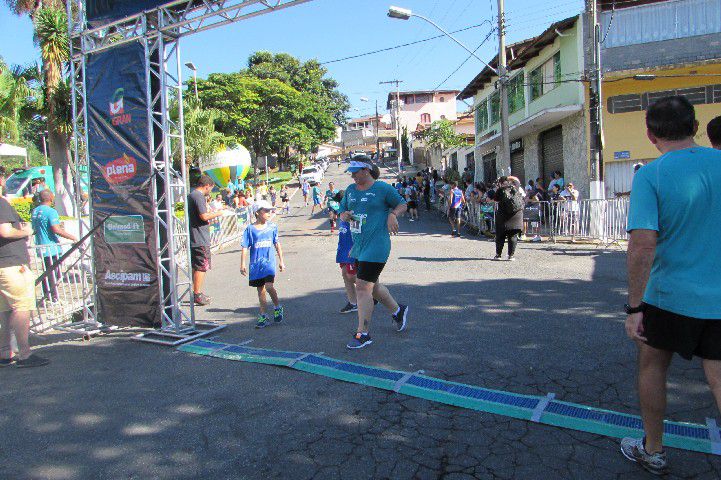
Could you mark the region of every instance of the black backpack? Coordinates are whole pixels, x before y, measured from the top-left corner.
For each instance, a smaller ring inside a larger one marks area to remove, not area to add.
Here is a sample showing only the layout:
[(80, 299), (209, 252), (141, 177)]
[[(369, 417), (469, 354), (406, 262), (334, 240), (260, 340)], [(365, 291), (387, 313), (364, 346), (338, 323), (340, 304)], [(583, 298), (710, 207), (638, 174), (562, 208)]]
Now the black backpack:
[(503, 188), (499, 191), (499, 209), (507, 218), (524, 209), (524, 202), (520, 191), (514, 186), (509, 187)]

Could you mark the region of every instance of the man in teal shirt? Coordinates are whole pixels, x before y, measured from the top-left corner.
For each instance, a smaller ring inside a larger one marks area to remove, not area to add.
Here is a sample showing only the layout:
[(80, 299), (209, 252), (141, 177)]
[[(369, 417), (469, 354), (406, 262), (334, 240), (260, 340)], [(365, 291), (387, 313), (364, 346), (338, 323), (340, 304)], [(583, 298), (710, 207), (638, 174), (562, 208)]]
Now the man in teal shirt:
[[(38, 248), (38, 255), (42, 257), (45, 271), (50, 270), (58, 261), (63, 249), (58, 245), (60, 236), (76, 243), (78, 238), (64, 230), (60, 223), (60, 219), (57, 212), (52, 206), (54, 195), (48, 188), (39, 192), (40, 204), (32, 212), (31, 219), (33, 229), (35, 233), (35, 243)], [(47, 277), (42, 284), (45, 301), (58, 302), (57, 282), (60, 276), (59, 268), (55, 268)]]
[(406, 202), (395, 189), (386, 183), (379, 181), (380, 171), (367, 156), (355, 156), (347, 171), (351, 173), (354, 183), (348, 187), (340, 204), (341, 220), (349, 222), (353, 241), (353, 247), (349, 255), (357, 260), (357, 274), (356, 287), (358, 306), (358, 330), (346, 347), (352, 349), (362, 348), (372, 343), (369, 333), (370, 320), (372, 316), (375, 298), (392, 312), (392, 317), (398, 331), (405, 330), (407, 323), (408, 306), (397, 303), (386, 287), (378, 281), (390, 254), (391, 246), (390, 235), (398, 232), (398, 216), (406, 212)]
[(324, 201), (327, 207), (329, 215), (330, 228), (332, 234), (334, 230), (336, 225), (336, 218), (340, 208), (339, 203), (335, 199), (336, 194), (337, 196), (338, 190), (334, 186), (334, 182), (329, 182), (328, 189), (325, 193)]
[(698, 127), (693, 107), (685, 97), (675, 96), (660, 99), (649, 107), (646, 114), (647, 137), (663, 155), (636, 171), (632, 186), (627, 229), (630, 233), (627, 257), (629, 285), (626, 326), (627, 335), (639, 346), (638, 383), (645, 439), (624, 438), (621, 446), (622, 453), (652, 473), (661, 474), (668, 472), (668, 463), (662, 443), (664, 429), (663, 422), (666, 404), (666, 375), (674, 352), (689, 360), (695, 355), (702, 358), (705, 372), (718, 406), (721, 411), (721, 253), (717, 247), (721, 231), (721, 151), (697, 146), (693, 140)]

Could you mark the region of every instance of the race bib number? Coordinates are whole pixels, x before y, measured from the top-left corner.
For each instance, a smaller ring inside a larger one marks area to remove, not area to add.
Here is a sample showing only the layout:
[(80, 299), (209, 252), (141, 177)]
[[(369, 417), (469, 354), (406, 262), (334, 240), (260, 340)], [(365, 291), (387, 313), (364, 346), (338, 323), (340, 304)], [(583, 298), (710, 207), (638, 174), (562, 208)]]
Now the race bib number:
[(350, 222), (350, 229), (351, 233), (358, 234), (362, 233), (362, 227), (365, 222), (366, 215), (364, 214), (362, 215), (353, 215), (353, 216)]

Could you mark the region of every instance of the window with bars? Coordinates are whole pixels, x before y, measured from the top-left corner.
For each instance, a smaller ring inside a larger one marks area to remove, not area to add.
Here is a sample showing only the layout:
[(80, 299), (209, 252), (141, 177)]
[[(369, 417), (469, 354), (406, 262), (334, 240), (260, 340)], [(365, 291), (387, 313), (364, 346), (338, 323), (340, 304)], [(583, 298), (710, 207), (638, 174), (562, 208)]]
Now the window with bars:
[(521, 72), (510, 80), (508, 86), (508, 97), (509, 113), (513, 113), (525, 107), (524, 84), (524, 73)]
[(484, 131), (488, 128), (489, 124), (488, 119), (488, 102), (485, 98), (478, 106), (475, 111), (476, 131), (478, 133)]
[(422, 113), (420, 119), (421, 119), (421, 123), (431, 123), (431, 117), (429, 113)]
[(636, 94), (621, 95), (609, 97), (607, 101), (607, 106), (609, 113), (613, 114), (640, 111), (646, 110), (649, 105), (662, 98), (669, 96), (678, 95), (683, 96), (688, 99), (691, 104), (697, 105), (704, 104), (721, 103), (721, 84), (707, 86), (659, 91)]
[(500, 97), (498, 91), (495, 91), (490, 97), (490, 124), (494, 124), (498, 122), (500, 118)]
[(535, 69), (530, 74), (530, 92), (531, 100), (534, 100), (556, 88), (560, 83), (562, 79), (561, 58), (561, 52), (557, 51), (551, 58)]

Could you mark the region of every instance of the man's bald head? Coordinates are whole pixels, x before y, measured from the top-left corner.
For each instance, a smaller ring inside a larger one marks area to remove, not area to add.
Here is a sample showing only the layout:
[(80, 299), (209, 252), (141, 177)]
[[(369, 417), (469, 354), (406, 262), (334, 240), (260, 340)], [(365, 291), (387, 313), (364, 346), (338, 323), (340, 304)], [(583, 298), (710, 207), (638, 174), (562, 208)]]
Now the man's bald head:
[(39, 195), (41, 203), (51, 203), (54, 199), (54, 195), (51, 190), (46, 189), (39, 192)]

